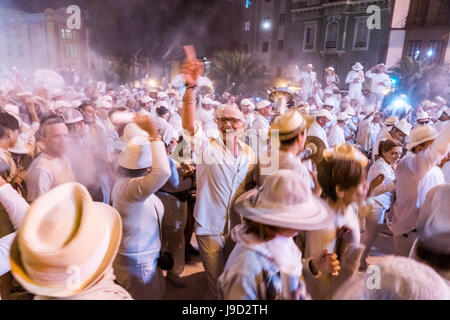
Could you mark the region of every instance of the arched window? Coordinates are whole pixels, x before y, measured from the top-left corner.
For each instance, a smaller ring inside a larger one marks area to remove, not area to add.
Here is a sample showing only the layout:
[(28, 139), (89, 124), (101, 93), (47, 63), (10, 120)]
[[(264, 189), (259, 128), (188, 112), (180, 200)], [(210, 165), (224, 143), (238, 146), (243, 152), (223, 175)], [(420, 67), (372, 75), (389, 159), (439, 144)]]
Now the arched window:
[(338, 44), (339, 24), (337, 21), (333, 20), (327, 24), (326, 33), (325, 49), (337, 49)]

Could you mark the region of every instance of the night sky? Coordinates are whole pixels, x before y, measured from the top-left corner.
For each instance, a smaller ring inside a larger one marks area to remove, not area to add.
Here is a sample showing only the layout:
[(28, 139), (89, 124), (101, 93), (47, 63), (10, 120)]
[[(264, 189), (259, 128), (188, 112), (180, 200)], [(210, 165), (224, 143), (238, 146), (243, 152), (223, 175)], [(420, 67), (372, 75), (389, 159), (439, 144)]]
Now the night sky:
[(183, 57), (182, 45), (190, 43), (195, 45), (199, 56), (211, 55), (215, 50), (234, 47), (235, 43), (231, 35), (231, 0), (69, 0), (0, 0), (0, 5), (32, 13), (41, 12), (48, 8), (54, 9), (75, 4), (88, 11), (92, 39), (91, 46), (102, 54), (121, 58), (132, 57), (140, 49), (140, 55), (148, 56), (155, 61), (165, 61)]

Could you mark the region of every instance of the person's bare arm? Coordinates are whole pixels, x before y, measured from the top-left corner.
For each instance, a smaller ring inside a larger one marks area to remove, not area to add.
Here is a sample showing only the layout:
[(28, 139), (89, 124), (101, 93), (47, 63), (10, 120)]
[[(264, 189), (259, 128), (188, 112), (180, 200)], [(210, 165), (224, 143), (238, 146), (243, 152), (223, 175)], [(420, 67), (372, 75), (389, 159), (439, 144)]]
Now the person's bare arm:
[(182, 70), (185, 78), (186, 86), (186, 91), (183, 97), (182, 112), (182, 125), (183, 129), (187, 131), (190, 135), (194, 135), (195, 131), (195, 87), (197, 83), (197, 77), (203, 73), (203, 63), (196, 59), (195, 50), (192, 46), (185, 46), (186, 58), (183, 65)]

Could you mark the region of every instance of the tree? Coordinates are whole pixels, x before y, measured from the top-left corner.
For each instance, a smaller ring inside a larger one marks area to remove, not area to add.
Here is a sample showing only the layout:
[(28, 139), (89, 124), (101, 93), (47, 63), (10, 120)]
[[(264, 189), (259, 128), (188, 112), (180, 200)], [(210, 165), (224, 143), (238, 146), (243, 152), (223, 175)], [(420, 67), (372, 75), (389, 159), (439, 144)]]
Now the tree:
[(440, 65), (432, 63), (430, 59), (424, 56), (422, 56), (417, 58), (405, 57), (399, 60), (399, 61), (395, 67), (389, 69), (390, 76), (398, 79), (398, 86), (397, 91), (405, 94), (409, 97), (409, 101), (414, 105), (418, 104), (423, 100), (433, 98), (438, 95), (449, 98), (450, 90), (450, 64)]
[(216, 88), (216, 92), (221, 92), (228, 91), (235, 95), (261, 95), (265, 96), (270, 85), (270, 80), (269, 75), (265, 67), (261, 62), (251, 55), (236, 50), (232, 51), (228, 50), (223, 50), (215, 53), (211, 60), (211, 67), (208, 76), (215, 82)]

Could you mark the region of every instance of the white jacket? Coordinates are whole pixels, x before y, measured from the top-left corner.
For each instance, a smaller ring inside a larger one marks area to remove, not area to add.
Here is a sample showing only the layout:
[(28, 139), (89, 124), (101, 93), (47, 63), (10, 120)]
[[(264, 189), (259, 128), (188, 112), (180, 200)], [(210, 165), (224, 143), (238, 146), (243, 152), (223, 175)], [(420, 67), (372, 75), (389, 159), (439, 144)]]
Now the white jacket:
[(314, 136), (322, 140), (327, 148), (329, 147), (328, 139), (326, 133), (325, 129), (320, 126), (316, 121), (314, 121), (309, 128), (307, 133), (307, 137), (310, 136)]
[(391, 87), (390, 78), (386, 73), (374, 73), (370, 70), (366, 72), (366, 77), (372, 79), (371, 91), (377, 93), (383, 93), (388, 89)]
[(394, 213), (392, 223), (392, 228), (394, 236), (398, 236), (407, 233), (416, 228), (418, 212), (417, 202), (419, 195), (419, 186), (420, 182), (434, 166), (440, 163), (450, 150), (450, 124), (447, 124), (429, 148), (416, 154), (412, 154), (402, 159), (399, 164), (395, 172), (396, 176), (396, 200), (394, 204)]
[(330, 130), (328, 134), (328, 138), (329, 146), (332, 147), (339, 144), (345, 143), (345, 136), (344, 129), (338, 125), (334, 125)]
[(383, 212), (385, 212), (390, 208), (393, 197), (393, 192), (395, 189), (395, 185), (394, 183), (395, 179), (395, 175), (394, 170), (391, 165), (387, 163), (381, 156), (378, 160), (373, 163), (369, 170), (367, 179), (369, 183), (374, 179), (380, 174), (384, 174), (384, 179), (383, 183), (375, 188), (372, 192), (372, 198), (376, 203), (379, 206), (383, 208)]

